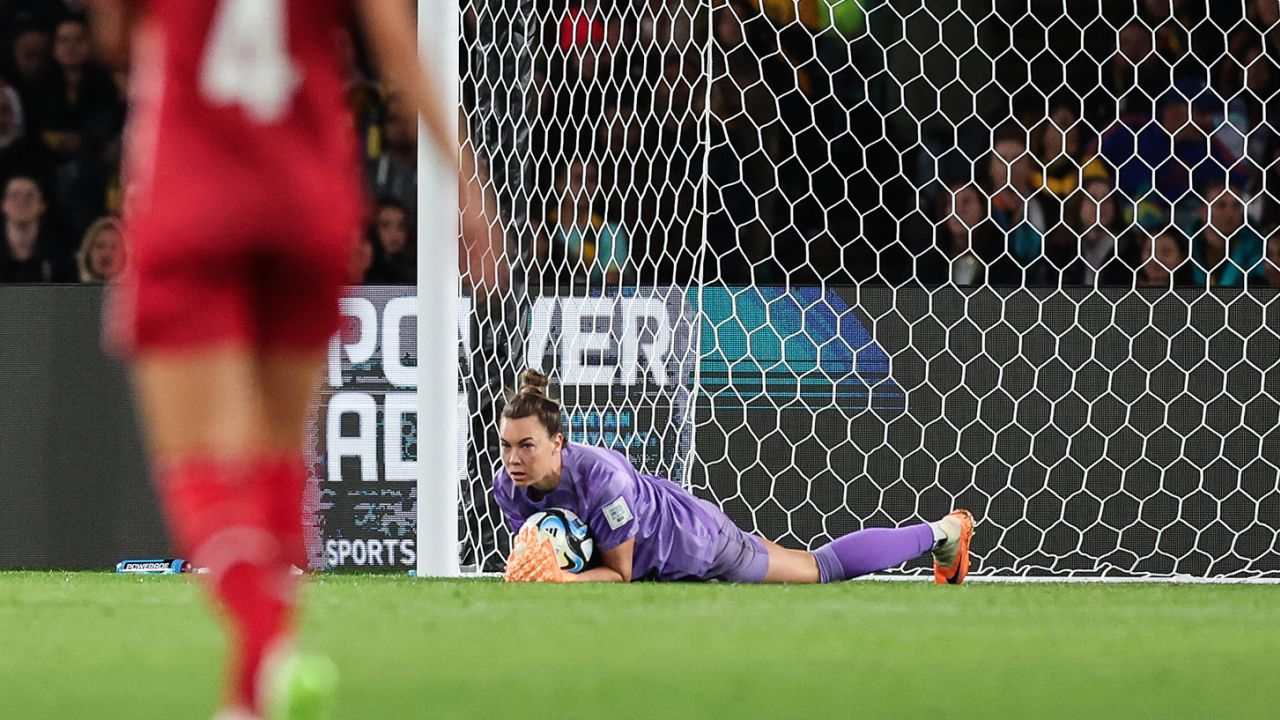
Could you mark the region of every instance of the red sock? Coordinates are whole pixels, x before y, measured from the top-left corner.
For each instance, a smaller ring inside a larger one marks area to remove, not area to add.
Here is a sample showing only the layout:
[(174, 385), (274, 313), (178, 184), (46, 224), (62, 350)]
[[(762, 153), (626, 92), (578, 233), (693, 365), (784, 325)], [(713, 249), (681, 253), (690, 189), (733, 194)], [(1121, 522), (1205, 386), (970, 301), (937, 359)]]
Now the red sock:
[(233, 703), (246, 708), (257, 708), (257, 673), (266, 653), (290, 633), (295, 580), (291, 575), (281, 542), (272, 529), (271, 508), (276, 505), (260, 462), (191, 457), (161, 469), (159, 475), (160, 494), (177, 549), (198, 567), (207, 568), (206, 585), (230, 621), (234, 643), (230, 694)]
[(270, 651), (291, 635), (291, 623), (294, 609), (293, 594), (294, 581), (285, 565), (278, 562), (270, 566), (240, 561), (230, 566), (218, 577), (211, 575), (211, 588), (228, 615), (234, 630), (235, 650), (230, 670), (231, 694), (238, 705), (258, 711), (260, 667)]

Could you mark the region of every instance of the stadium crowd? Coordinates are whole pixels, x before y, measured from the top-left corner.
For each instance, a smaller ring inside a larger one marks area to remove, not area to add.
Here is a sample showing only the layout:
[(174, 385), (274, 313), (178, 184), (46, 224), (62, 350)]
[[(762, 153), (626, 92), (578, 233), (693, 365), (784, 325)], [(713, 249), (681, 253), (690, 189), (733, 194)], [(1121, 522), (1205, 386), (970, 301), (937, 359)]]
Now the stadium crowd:
[[(0, 179), (4, 242), (0, 244), (0, 283), (102, 283), (120, 273), (128, 260), (119, 218), (128, 193), (119, 180), (122, 138), (126, 106), (126, 72), (113, 70), (96, 61), (84, 0), (0, 0)], [(367, 230), (361, 237), (351, 260), (351, 283), (416, 283), (416, 237), (411, 209), (416, 205), (416, 125), (393, 95), (363, 73), (356, 42), (349, 42), (350, 93), (359, 140), (366, 162), (370, 201)]]
[[(591, 277), (627, 276), (658, 284), (695, 275), (726, 283), (841, 282), (1020, 285), (1197, 286), (1280, 285), (1276, 166), (1280, 143), (1268, 113), (1280, 84), (1277, 0), (1211, 4), (1201, 0), (1142, 0), (1137, 3), (1068, 3), (1059, 17), (1038, 17), (1025, 2), (995, 1), (993, 15), (943, 0), (908, 6), (875, 0), (730, 0), (714, 3), (709, 23), (697, 3), (672, 0), (640, 10), (615, 0), (569, 0), (556, 28), (543, 39), (548, 68), (533, 84), (539, 90), (534, 156), (543, 158), (537, 177), (554, 177), (539, 257), (564, 258)], [(563, 263), (552, 263), (550, 276), (564, 278)]]
[[(1233, 11), (1199, 0), (1141, 0), (1137, 3), (1069, 4), (1062, 18), (1035, 18), (1024, 3), (996, 1), (994, 14), (978, 19), (959, 12), (945, 22), (877, 0), (723, 0), (707, 15), (694, 0), (657, 0), (640, 6), (615, 0), (556, 0), (552, 9), (534, 8), (528, 105), (510, 116), (530, 131), (521, 187), (510, 193), (532, 204), (523, 269), (545, 282), (671, 282), (697, 276), (724, 282), (856, 282), (1191, 287), (1280, 285), (1279, 132), (1271, 125), (1280, 79), (1280, 11), (1277, 0), (1250, 0)], [(127, 263), (118, 217), (126, 196), (119, 174), (126, 76), (95, 63), (82, 0), (0, 0), (0, 179), (4, 184), (0, 282), (103, 282)], [(358, 41), (347, 37), (354, 128), (364, 155), (370, 202), (367, 227), (352, 258), (352, 283), (413, 283), (416, 278), (416, 125), (393, 91), (365, 73)], [(464, 42), (474, 47), (483, 30), (473, 12), (464, 14)], [(463, 77), (478, 78), (473, 58), (463, 54)]]

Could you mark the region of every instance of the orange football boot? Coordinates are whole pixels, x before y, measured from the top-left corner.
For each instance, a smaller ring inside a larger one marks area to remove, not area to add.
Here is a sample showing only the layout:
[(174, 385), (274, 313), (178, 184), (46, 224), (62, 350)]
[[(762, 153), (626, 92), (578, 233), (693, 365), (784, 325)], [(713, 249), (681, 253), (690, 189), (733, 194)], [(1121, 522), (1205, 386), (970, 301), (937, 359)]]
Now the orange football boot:
[(974, 519), (969, 510), (954, 510), (940, 522), (947, 537), (942, 545), (933, 551), (934, 576), (936, 584), (961, 584), (970, 570), (970, 543), (974, 533)]

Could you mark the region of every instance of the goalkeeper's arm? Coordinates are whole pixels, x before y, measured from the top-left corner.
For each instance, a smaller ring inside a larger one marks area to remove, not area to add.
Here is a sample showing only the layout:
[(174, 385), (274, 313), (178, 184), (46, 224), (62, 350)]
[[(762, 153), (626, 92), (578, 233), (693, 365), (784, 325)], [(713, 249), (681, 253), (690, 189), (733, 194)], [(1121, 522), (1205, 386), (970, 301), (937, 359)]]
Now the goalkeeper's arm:
[(580, 582), (630, 582), (631, 576), (633, 555), (635, 540), (631, 538), (613, 548), (601, 552), (602, 562), (600, 566), (578, 573), (576, 579)]

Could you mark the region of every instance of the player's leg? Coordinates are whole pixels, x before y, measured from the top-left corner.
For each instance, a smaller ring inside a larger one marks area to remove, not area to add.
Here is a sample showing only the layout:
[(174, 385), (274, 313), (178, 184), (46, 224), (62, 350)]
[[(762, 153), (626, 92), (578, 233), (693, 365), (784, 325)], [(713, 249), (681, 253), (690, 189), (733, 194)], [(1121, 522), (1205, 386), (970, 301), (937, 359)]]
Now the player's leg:
[(234, 342), (191, 350), (150, 350), (139, 353), (134, 364), (135, 385), (153, 457), (157, 488), (176, 548), (209, 573), (201, 576), (215, 600), (225, 613), (232, 630), (233, 659), (227, 705), (251, 713), (257, 705), (259, 669), (268, 650), (289, 634), (293, 604), (293, 580), (280, 542), (271, 529), (268, 488), (264, 486), (263, 439), (267, 421), (257, 387), (257, 361), (241, 343)]
[[(312, 524), (303, 521), (307, 475), (304, 459), (307, 422), (324, 365), (329, 340), (338, 327), (338, 307), (351, 238), (317, 232), (283, 239), (261, 269), (263, 276), (271, 279), (255, 288), (253, 319), (256, 356), (255, 381), (263, 406), (262, 455), (265, 471), (263, 476), (268, 493), (265, 508), (272, 533), (293, 565), (307, 567), (306, 533)], [(329, 717), (337, 682), (337, 668), (325, 657), (298, 653), (289, 642), (274, 647), (262, 674), (262, 702), (266, 717), (296, 719)]]
[(871, 529), (848, 534), (814, 552), (791, 549), (738, 530), (744, 539), (725, 543), (726, 560), (718, 562), (715, 572), (716, 578), (737, 582), (809, 584), (847, 579), (894, 567), (921, 554), (932, 547), (932, 531), (927, 523), (913, 529)]
[[(304, 500), (307, 476), (303, 455), (306, 436), (306, 424), (324, 360), (321, 349), (295, 349), (263, 350), (256, 359), (255, 380), (263, 406), (263, 433), (261, 437), (262, 483), (267, 494), (264, 505), (268, 527), (292, 567), (307, 568), (306, 532), (311, 528)], [(298, 653), (287, 636), (271, 648), (259, 675), (259, 697), (265, 717), (294, 719), (327, 717), (332, 706), (338, 671), (328, 658)]]
[(161, 462), (197, 455), (222, 460), (241, 456), (256, 447), (264, 435), (266, 424), (261, 402), (256, 396), (256, 359), (239, 343), (195, 351), (185, 350), (142, 351), (134, 358), (132, 371), (135, 390), (151, 455)]
[(264, 431), (262, 437), (267, 448), (277, 453), (301, 456), (305, 449), (307, 423), (312, 410), (311, 405), (318, 391), (326, 358), (324, 349), (283, 349), (263, 351), (257, 359), (256, 374), (264, 403)]
[(768, 568), (764, 579), (765, 583), (820, 583), (820, 575), (817, 561), (811, 552), (786, 548), (768, 540), (762, 540), (768, 552)]
[[(726, 578), (744, 582), (789, 583), (808, 583), (831, 582), (852, 578), (897, 566), (931, 549), (935, 543), (932, 525), (927, 523), (900, 529), (877, 528), (850, 533), (811, 552), (786, 548), (770, 541), (743, 533), (759, 550), (753, 553), (750, 548), (738, 549), (743, 543), (734, 542), (728, 543), (734, 561), (726, 564), (732, 569)], [(752, 568), (759, 568), (758, 573), (748, 572)]]
[(832, 582), (854, 578), (895, 567), (917, 557), (931, 549), (935, 542), (934, 531), (930, 524), (922, 523), (900, 528), (870, 528), (844, 535), (814, 550), (813, 555), (818, 566), (821, 582)]
[(325, 360), (324, 351), (312, 349), (296, 350), (266, 351), (257, 359), (256, 382), (260, 390), (264, 408), (263, 455), (269, 471), (264, 478), (271, 492), (269, 509), (271, 526), (292, 564), (305, 570), (308, 564), (307, 533), (315, 526), (306, 510), (307, 471), (304, 462), (306, 427)]
[(827, 582), (855, 577), (898, 565), (928, 550), (933, 545), (931, 528), (927, 523), (913, 528), (864, 530), (844, 536), (814, 552), (790, 549), (741, 530), (726, 517), (721, 520), (720, 541), (709, 577), (736, 582), (793, 583), (797, 584)]
[(972, 516), (966, 511), (956, 511), (940, 521), (913, 525), (900, 528), (871, 528), (847, 534), (814, 550), (812, 554), (818, 567), (821, 582), (831, 582), (853, 578), (896, 567), (931, 550), (935, 556), (935, 577), (941, 560), (948, 560), (942, 565), (948, 569), (950, 579), (938, 581), (953, 584), (961, 582), (968, 569), (968, 546), (972, 533)]

